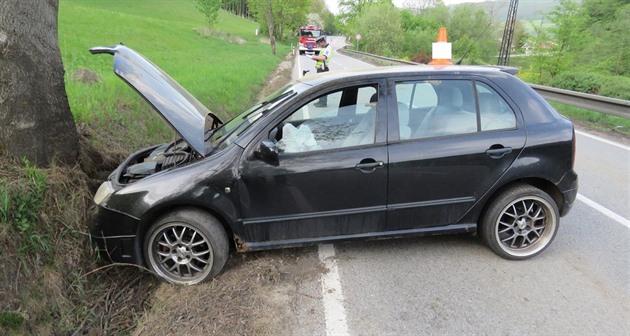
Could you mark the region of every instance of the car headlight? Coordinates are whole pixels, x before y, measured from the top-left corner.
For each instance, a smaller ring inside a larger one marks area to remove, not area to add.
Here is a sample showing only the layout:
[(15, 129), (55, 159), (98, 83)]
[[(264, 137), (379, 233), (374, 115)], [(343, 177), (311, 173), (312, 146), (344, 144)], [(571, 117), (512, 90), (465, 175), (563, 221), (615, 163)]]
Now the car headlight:
[(106, 181), (101, 184), (96, 193), (94, 197), (94, 202), (98, 205), (106, 201), (115, 190), (113, 188), (110, 181)]

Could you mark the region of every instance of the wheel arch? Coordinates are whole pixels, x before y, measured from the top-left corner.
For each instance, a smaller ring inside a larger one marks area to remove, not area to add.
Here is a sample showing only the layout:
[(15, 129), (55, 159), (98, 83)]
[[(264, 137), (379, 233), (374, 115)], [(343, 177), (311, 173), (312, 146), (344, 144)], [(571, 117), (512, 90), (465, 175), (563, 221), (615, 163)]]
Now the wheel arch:
[(479, 218), (480, 219), (484, 217), (488, 209), (493, 203), (502, 193), (518, 185), (529, 185), (539, 189), (548, 194), (554, 201), (561, 213), (564, 202), (564, 198), (559, 188), (553, 183), (543, 178), (535, 177), (528, 177), (526, 178), (517, 179), (505, 184), (501, 187), (494, 191), (484, 204), (481, 212)]
[(205, 206), (198, 204), (170, 204), (154, 208), (153, 208), (148, 211), (141, 217), (136, 236), (136, 247), (138, 251), (140, 251), (139, 255), (142, 259), (142, 264), (146, 265), (146, 260), (145, 260), (142, 252), (145, 236), (155, 221), (162, 216), (168, 213), (180, 210), (198, 210), (203, 211), (213, 216), (220, 222), (228, 237), (228, 241), (233, 248), (234, 244), (234, 233), (232, 228), (225, 216), (221, 215), (221, 213), (211, 207)]

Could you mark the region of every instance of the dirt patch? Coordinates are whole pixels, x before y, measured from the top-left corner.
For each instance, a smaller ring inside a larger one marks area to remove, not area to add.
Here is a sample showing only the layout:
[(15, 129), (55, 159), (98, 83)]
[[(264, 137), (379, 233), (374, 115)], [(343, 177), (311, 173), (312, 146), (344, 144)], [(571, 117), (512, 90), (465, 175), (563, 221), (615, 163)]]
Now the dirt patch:
[(202, 27), (200, 28), (196, 28), (195, 30), (200, 36), (205, 38), (209, 37), (213, 37), (221, 39), (228, 42), (237, 44), (242, 45), (248, 43), (245, 39), (239, 36), (224, 32), (212, 30), (206, 27)]
[(93, 133), (90, 129), (85, 128), (79, 132), (80, 145), (79, 160), (79, 164), (82, 171), (86, 173), (88, 190), (92, 193), (95, 193), (99, 186), (107, 177), (124, 159), (129, 153), (121, 148), (112, 147), (108, 152), (98, 148), (89, 140)]
[(73, 73), (72, 78), (72, 80), (83, 83), (91, 84), (95, 84), (100, 82), (101, 81), (101, 77), (96, 73), (86, 68), (81, 68)]
[(222, 335), (299, 334), (294, 318), (301, 302), (308, 300), (319, 301), (319, 297), (306, 293), (302, 290), (306, 283), (317, 282), (320, 275), (324, 270), (313, 248), (303, 248), (240, 254), (232, 253), (222, 274), (208, 283), (187, 287), (165, 284), (161, 284), (152, 297), (151, 310), (144, 315), (140, 322), (135, 335), (174, 334), (199, 335), (218, 334)]
[(283, 60), (276, 69), (267, 79), (267, 84), (261, 91), (258, 96), (258, 100), (262, 100), (263, 98), (276, 91), (288, 84), (291, 80), (292, 70), (295, 62), (295, 58), (290, 52)]

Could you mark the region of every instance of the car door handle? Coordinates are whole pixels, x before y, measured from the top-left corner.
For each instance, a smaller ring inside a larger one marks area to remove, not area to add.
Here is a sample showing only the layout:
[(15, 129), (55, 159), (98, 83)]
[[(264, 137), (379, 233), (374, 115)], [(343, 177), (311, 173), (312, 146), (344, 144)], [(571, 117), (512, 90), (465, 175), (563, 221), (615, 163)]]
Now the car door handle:
[(374, 171), (378, 168), (380, 168), (384, 166), (384, 162), (383, 161), (379, 161), (365, 162), (363, 162), (367, 160), (363, 160), (363, 161), (355, 166), (355, 169), (365, 173), (370, 173)]
[(494, 145), (484, 152), (484, 153), (494, 159), (498, 159), (512, 152), (512, 148), (510, 147), (504, 147), (501, 145)]

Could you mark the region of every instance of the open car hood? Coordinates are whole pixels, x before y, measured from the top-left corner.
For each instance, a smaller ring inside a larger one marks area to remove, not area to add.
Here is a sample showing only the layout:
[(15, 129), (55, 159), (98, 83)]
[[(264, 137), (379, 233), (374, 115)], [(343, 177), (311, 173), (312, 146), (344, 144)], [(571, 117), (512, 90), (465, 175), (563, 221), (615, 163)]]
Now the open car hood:
[(210, 128), (214, 128), (223, 123), (186, 90), (167, 74), (158, 67), (142, 56), (124, 45), (117, 45), (108, 47), (95, 47), (89, 49), (92, 54), (99, 54), (104, 53), (114, 55), (114, 72), (142, 96), (177, 132), (199, 155), (205, 156), (206, 152), (204, 137), (206, 126), (207, 116), (212, 124)]

